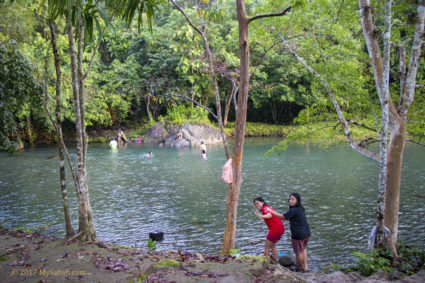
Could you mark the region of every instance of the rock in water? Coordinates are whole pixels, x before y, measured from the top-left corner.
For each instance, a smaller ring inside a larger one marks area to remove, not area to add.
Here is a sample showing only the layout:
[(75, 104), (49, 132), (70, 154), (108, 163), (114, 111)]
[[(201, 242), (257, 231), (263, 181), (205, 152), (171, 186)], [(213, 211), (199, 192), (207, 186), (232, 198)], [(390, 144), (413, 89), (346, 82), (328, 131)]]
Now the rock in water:
[(279, 258), (279, 263), (283, 266), (290, 266), (295, 264), (295, 262), (294, 258), (288, 255), (284, 255)]
[(154, 241), (162, 241), (164, 238), (164, 233), (162, 232), (153, 232), (149, 233), (149, 238)]

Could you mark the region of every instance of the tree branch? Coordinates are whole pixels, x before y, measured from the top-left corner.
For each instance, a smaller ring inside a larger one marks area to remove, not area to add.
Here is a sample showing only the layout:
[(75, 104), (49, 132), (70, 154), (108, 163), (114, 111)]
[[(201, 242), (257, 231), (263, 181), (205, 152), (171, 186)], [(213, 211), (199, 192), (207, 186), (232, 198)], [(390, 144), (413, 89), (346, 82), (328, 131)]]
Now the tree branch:
[[(318, 78), (326, 89), (329, 96), (337, 114), (346, 136), (348, 142), (351, 148), (352, 148), (356, 151), (364, 156), (379, 162), (382, 158), (377, 154), (366, 149), (362, 147), (357, 143), (354, 142), (351, 135), (350, 129), (341, 109), (335, 97), (331, 88), (325, 79), (311, 67), (300, 57), (298, 55), (289, 45), (286, 41), (284, 37), (280, 35), (282, 41), (281, 41), (283, 45), (297, 60), (300, 63), (308, 69), (312, 74)], [(274, 27), (271, 28), (275, 29)]]
[(99, 37), (99, 39), (93, 52), (92, 55), (88, 68), (85, 75), (83, 76), (82, 81), (83, 82), (85, 82), (88, 77), (90, 71), (95, 58), (95, 54), (96, 54), (100, 44), (102, 36), (103, 36), (104, 31), (104, 29)]
[(275, 17), (279, 17), (284, 15), (291, 10), (292, 6), (290, 6), (286, 8), (286, 9), (279, 13), (275, 13), (259, 15), (253, 17), (248, 19), (248, 24), (253, 21), (256, 20), (263, 18)]
[(415, 140), (410, 139), (406, 139), (406, 141), (407, 141), (420, 145), (425, 147), (425, 143), (420, 142)]
[(203, 32), (198, 28), (194, 25), (190, 19), (180, 7), (176, 4), (174, 0), (170, 0), (170, 1), (180, 12), (185, 18), (188, 23), (189, 23), (192, 28), (202, 36), (203, 36)]
[(348, 123), (350, 124), (357, 125), (364, 128), (375, 132), (376, 130), (364, 124), (356, 122), (356, 121), (347, 120)]

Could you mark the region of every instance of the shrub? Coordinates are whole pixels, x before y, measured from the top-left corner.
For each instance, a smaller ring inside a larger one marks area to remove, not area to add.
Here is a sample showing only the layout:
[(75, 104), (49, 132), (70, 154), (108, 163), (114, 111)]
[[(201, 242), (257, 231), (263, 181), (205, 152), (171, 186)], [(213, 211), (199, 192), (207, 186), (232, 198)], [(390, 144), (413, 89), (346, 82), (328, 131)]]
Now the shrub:
[(152, 240), (153, 239), (148, 238), (148, 246), (149, 250), (153, 250), (154, 252), (157, 248), (156, 241)]
[(369, 276), (378, 270), (382, 270), (390, 274), (396, 270), (391, 266), (391, 260), (393, 257), (393, 255), (389, 250), (375, 249), (366, 253), (358, 252), (360, 251), (353, 252), (353, 255), (358, 258), (355, 265), (355, 269), (359, 271), (363, 276)]
[(190, 123), (192, 122), (204, 124), (210, 124), (208, 117), (208, 111), (202, 108), (198, 107), (187, 107), (184, 105), (178, 105), (167, 110), (167, 115), (164, 117), (159, 117), (159, 119), (162, 123), (165, 120), (172, 124), (180, 125), (184, 123)]
[(105, 143), (106, 141), (105, 137), (99, 137), (97, 138), (96, 139), (95, 137), (94, 142), (99, 143)]

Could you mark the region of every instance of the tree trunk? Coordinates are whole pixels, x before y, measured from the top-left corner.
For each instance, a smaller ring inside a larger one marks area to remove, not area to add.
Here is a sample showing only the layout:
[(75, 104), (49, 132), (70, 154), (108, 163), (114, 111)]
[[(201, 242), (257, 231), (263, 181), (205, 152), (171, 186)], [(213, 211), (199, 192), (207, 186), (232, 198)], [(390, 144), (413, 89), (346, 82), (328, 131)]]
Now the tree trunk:
[(28, 140), (31, 143), (33, 143), (32, 135), (31, 122), (30, 115), (27, 115), (26, 118), (26, 129)]
[(392, 123), (391, 130), (391, 136), (388, 153), (387, 162), (387, 187), (386, 185), (387, 192), (385, 198), (384, 225), (390, 230), (390, 234), (385, 240), (384, 246), (393, 252), (395, 260), (398, 258), (397, 246), (398, 228), (398, 217), (399, 211), (400, 191), (402, 160), (405, 142), (406, 120), (398, 118), (396, 123)]
[(81, 84), (82, 78), (81, 72), (82, 48), (81, 46), (82, 42), (82, 34), (80, 31), (79, 43), (78, 70), (79, 74), (77, 74), (77, 61), (72, 24), (68, 22), (68, 29), (69, 49), (71, 60), (71, 67), (72, 81), (74, 100), (74, 107), (76, 119), (77, 154), (78, 158), (77, 174), (78, 188), (78, 198), (79, 206), (78, 204), (79, 220), (79, 231), (82, 235), (83, 240), (88, 241), (94, 241), (96, 238), (91, 207), (89, 201), (86, 170), (86, 139), (84, 117), (84, 100), (80, 100), (84, 95), (83, 90), (78, 89), (85, 83)]
[(226, 215), (226, 224), (222, 249), (222, 254), (229, 254), (230, 250), (234, 248), (234, 242), (236, 230), (237, 216), (237, 212), (239, 197), (242, 181), (242, 159), (246, 121), (248, 99), (249, 83), (249, 55), (248, 32), (248, 26), (249, 22), (245, 10), (244, 0), (237, 0), (236, 2), (238, 23), (239, 27), (239, 47), (240, 69), (240, 87), (237, 106), (235, 126), (235, 132), (232, 161), (233, 175), (233, 181), (229, 188)]
[(208, 60), (209, 72), (213, 86), (215, 97), (217, 116), (217, 121), (219, 125), (224, 147), (227, 161), (230, 157), (230, 154), (226, 136), (224, 131), (223, 120), (221, 109), (221, 103), (219, 91), (217, 82), (214, 71), (214, 67), (212, 59), (212, 56), (208, 40), (206, 36), (206, 28), (207, 24), (203, 25), (203, 30), (201, 30), (195, 26), (189, 18), (181, 8), (172, 0), (171, 2), (179, 11), (185, 18), (189, 24), (202, 38), (207, 56)]
[[(421, 0), (418, 5), (414, 40), (412, 50), (408, 73), (406, 77), (404, 73), (405, 58), (404, 45), (400, 56), (401, 76), (400, 88), (401, 86), (400, 101), (399, 109), (396, 109), (389, 93), (390, 38), (391, 36), (391, 9), (392, 1), (387, 0), (385, 7), (384, 59), (384, 63), (382, 63), (378, 42), (375, 36), (375, 28), (373, 24), (370, 3), (368, 0), (359, 0), (363, 28), (366, 41), (374, 72), (376, 85), (380, 99), (382, 111), (381, 142), (381, 154), (383, 158), (381, 162), (380, 179), (380, 191), (379, 199), (384, 199), (383, 214), (378, 214), (378, 229), (377, 242), (378, 246), (382, 246), (392, 251), (394, 255), (393, 265), (398, 258), (397, 247), (399, 203), (402, 161), (405, 140), (406, 126), (406, 119), (410, 106), (413, 102), (416, 83), (417, 69), (423, 41), (425, 12), (425, 0)], [(388, 236), (383, 236), (383, 231), (379, 228), (384, 225), (388, 228), (390, 232)], [(390, 131), (390, 141), (387, 152), (387, 135), (388, 124)], [(384, 191), (385, 197), (380, 196)], [(388, 121), (385, 126), (384, 121)]]
[(150, 95), (148, 95), (146, 99), (146, 108), (148, 115), (148, 116), (150, 123), (153, 119), (152, 114), (150, 110)]
[(62, 77), (57, 46), (55, 27), (55, 23), (50, 23), (51, 38), (51, 42), (53, 50), (56, 73), (56, 126), (58, 138), (58, 144), (60, 168), (60, 180), (63, 205), (65, 219), (66, 233), (66, 237), (70, 237), (74, 234), (74, 230), (72, 226), (72, 222), (69, 210), (69, 206), (67, 190), (66, 183), (65, 160), (65, 155), (64, 144), (61, 125), (61, 81)]
[[(383, 65), (388, 66), (388, 62), (383, 63), (378, 42), (375, 36), (376, 27), (373, 22), (371, 6), (369, 0), (359, 0), (359, 4), (361, 15), (362, 28), (368, 49), (368, 53), (371, 61), (378, 95), (381, 103), (381, 126), (379, 138), (380, 138), (380, 157), (378, 193), (377, 204), (377, 228), (376, 245), (379, 246), (384, 247), (385, 235), (384, 229), (385, 203), (386, 203), (385, 199), (387, 188), (387, 147), (388, 133), (389, 111), (389, 104), (391, 100), (389, 90), (384, 83), (389, 81), (385, 76), (389, 76), (388, 69), (385, 69)], [(386, 30), (385, 36), (385, 40), (386, 51), (388, 51), (388, 30)], [(388, 53), (386, 53), (385, 59), (388, 59)], [(386, 16), (386, 24), (388, 20)], [(386, 14), (389, 12), (386, 9)]]
[(276, 104), (273, 100), (272, 102), (271, 100), (270, 105), (272, 116), (274, 123), (275, 124), (277, 124), (277, 115), (278, 117), (276, 106)]
[(216, 107), (218, 121), (225, 151), (227, 161), (230, 157), (230, 153), (225, 133), (222, 118), (223, 120), (221, 109), (221, 101), (216, 78), (214, 72), (212, 59), (212, 55), (210, 49), (208, 41), (204, 32), (202, 35), (208, 59), (210, 76), (213, 83), (214, 91), (215, 95)]
[(152, 85), (150, 85), (151, 93), (146, 96), (146, 108), (148, 115), (149, 121), (153, 121), (152, 112), (151, 114), (150, 106), (151, 96), (154, 96), (154, 91)]

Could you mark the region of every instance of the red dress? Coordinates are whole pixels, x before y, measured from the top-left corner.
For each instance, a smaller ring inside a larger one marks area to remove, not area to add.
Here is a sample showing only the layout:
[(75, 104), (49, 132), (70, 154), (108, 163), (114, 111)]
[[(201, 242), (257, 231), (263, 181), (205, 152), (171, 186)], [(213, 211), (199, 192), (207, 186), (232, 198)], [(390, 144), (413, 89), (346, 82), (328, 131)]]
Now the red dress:
[[(283, 224), (280, 218), (277, 217), (272, 214), (272, 217), (273, 218), (265, 219), (264, 220), (269, 230), (269, 232), (267, 235), (266, 239), (273, 243), (276, 243), (281, 238), (284, 233), (285, 229)], [(262, 210), (263, 215), (270, 214), (271, 214), (270, 212), (265, 210), (266, 207), (274, 211), (270, 206), (266, 205), (264, 205), (261, 210)]]

